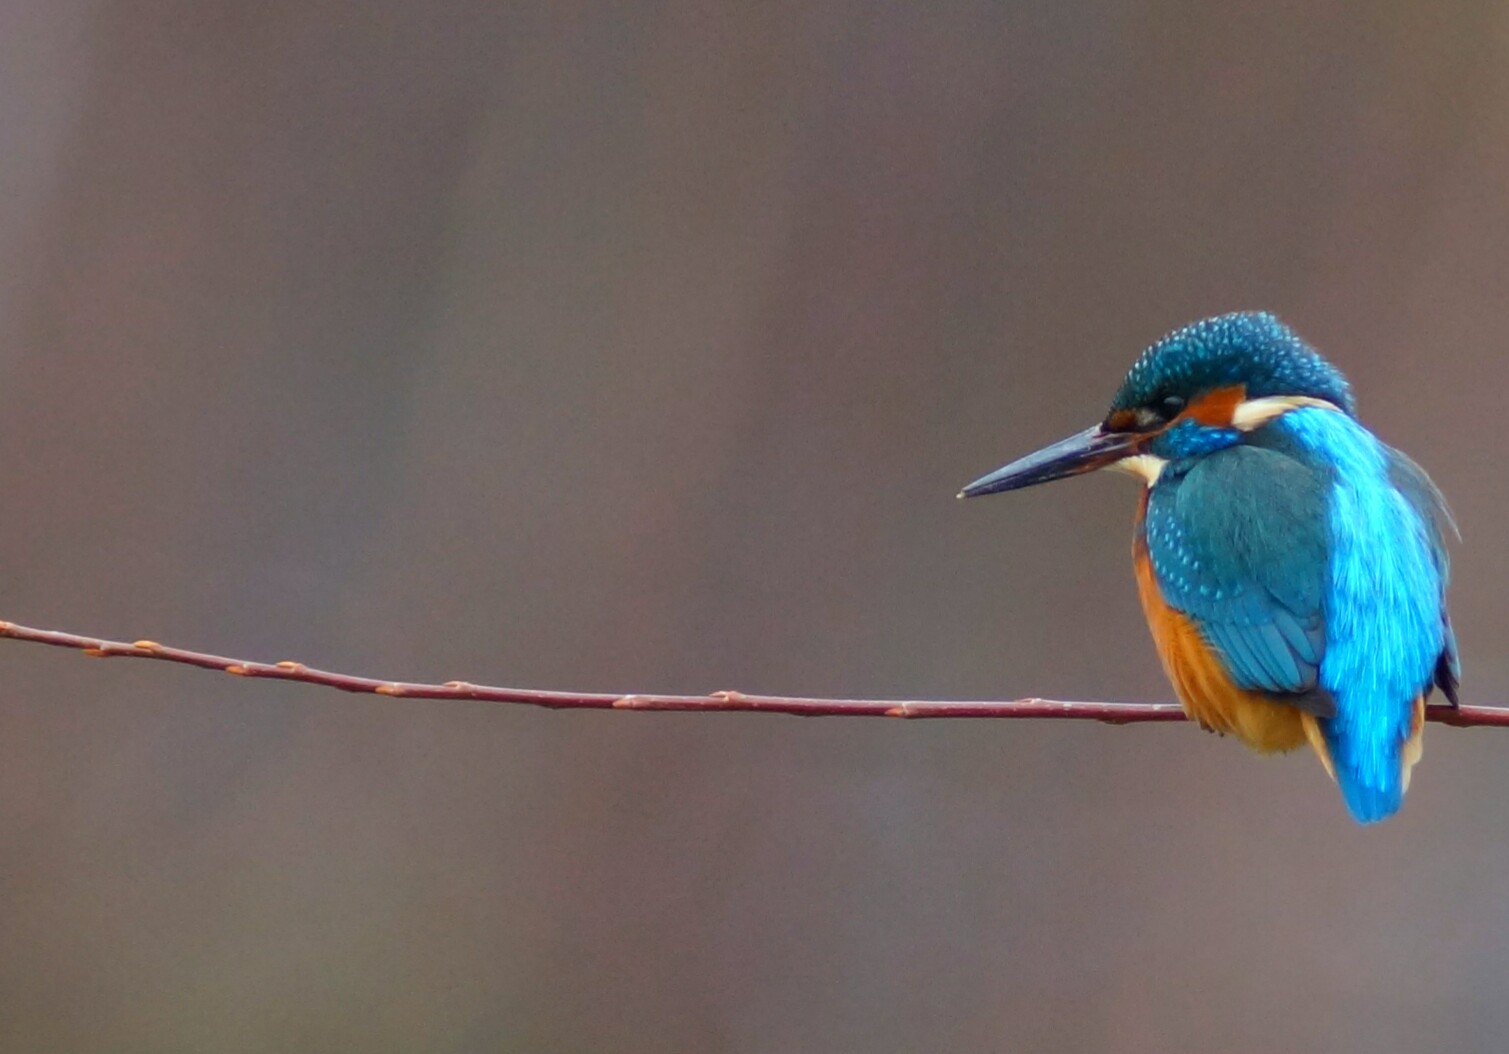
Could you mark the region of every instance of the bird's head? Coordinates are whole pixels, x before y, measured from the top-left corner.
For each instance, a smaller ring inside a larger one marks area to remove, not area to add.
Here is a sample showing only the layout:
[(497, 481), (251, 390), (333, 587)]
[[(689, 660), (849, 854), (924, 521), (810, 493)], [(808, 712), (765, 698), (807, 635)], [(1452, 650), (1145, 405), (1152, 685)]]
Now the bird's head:
[(1013, 490), (1113, 466), (1155, 482), (1165, 465), (1200, 457), (1243, 441), (1247, 435), (1296, 408), (1319, 406), (1351, 415), (1356, 411), (1349, 385), (1343, 375), (1272, 314), (1251, 312), (1221, 315), (1185, 326), (1148, 347), (1132, 366), (1101, 423), (994, 471), (964, 488), (961, 498)]

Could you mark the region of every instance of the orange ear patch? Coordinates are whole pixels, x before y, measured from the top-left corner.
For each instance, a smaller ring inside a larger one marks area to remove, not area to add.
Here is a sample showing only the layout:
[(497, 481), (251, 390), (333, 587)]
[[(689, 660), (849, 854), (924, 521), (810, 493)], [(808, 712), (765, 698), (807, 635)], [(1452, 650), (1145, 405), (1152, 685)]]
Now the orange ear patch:
[(1190, 404), (1180, 416), (1208, 427), (1226, 428), (1232, 425), (1237, 408), (1246, 400), (1246, 385), (1236, 385), (1212, 390)]

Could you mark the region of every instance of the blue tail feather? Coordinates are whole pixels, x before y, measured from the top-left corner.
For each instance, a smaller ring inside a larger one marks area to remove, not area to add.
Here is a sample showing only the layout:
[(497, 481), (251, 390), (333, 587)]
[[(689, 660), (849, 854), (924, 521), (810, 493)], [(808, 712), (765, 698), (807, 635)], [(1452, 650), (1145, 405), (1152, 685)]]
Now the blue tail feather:
[(1403, 773), (1401, 760), (1402, 742), (1396, 741), (1391, 750), (1381, 744), (1360, 741), (1355, 735), (1340, 734), (1339, 720), (1321, 721), (1322, 730), (1331, 756), (1335, 777), (1349, 812), (1360, 824), (1374, 823), (1392, 816), (1401, 806), (1404, 795)]

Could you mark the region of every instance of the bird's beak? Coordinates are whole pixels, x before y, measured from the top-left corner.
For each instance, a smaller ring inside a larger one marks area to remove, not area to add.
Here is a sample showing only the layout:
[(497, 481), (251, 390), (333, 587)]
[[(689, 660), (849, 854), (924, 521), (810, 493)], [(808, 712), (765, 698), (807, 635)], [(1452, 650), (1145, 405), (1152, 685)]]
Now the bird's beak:
[(1104, 468), (1135, 453), (1140, 442), (1147, 437), (1142, 433), (1107, 431), (1102, 425), (1098, 425), (1026, 456), (974, 481), (958, 493), (960, 498), (977, 496), (1019, 489)]

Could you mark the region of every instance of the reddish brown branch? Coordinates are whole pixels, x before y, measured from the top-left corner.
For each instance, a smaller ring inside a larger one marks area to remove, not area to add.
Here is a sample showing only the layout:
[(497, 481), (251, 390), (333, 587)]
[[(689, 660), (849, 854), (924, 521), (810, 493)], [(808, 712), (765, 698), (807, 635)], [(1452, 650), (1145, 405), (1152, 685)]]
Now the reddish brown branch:
[[(244, 677), (276, 679), (324, 686), (350, 692), (422, 699), (465, 700), (531, 705), (557, 709), (592, 709), (716, 712), (764, 712), (811, 716), (877, 716), (911, 718), (959, 718), (1084, 719), (1116, 724), (1186, 720), (1177, 704), (1150, 704), (1060, 701), (1032, 698), (1003, 702), (973, 701), (828, 699), (751, 695), (733, 691), (718, 691), (705, 696), (560, 692), (486, 686), (459, 681), (431, 684), (390, 681), (319, 670), (294, 661), (261, 663), (172, 647), (145, 640), (126, 643), (0, 622), (0, 637), (75, 650), (94, 657), (153, 659), (214, 670)], [(1456, 726), (1509, 726), (1509, 708), (1463, 706), (1459, 709), (1431, 707), (1428, 719)]]

